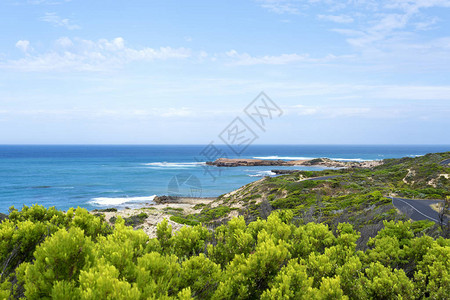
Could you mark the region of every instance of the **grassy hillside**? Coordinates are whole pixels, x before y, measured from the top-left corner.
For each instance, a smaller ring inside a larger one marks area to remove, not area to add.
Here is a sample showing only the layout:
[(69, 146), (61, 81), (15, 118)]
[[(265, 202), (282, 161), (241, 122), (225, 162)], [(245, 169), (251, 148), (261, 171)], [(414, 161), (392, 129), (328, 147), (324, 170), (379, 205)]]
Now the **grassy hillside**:
[[(414, 158), (386, 159), (382, 165), (369, 169), (360, 169), (356, 168), (335, 170), (327, 170), (314, 172), (308, 171), (301, 171), (286, 175), (274, 177), (267, 177), (247, 185), (233, 192), (221, 196), (214, 202), (205, 206), (199, 214), (184, 216), (175, 216), (180, 222), (184, 219), (190, 222), (203, 222), (214, 226), (227, 221), (231, 218), (239, 215), (243, 216), (247, 222), (266, 217), (274, 210), (287, 209), (293, 211), (294, 219), (301, 223), (313, 222), (329, 224), (333, 229), (339, 222), (351, 222), (365, 237), (374, 236), (382, 227), (382, 220), (403, 220), (407, 218), (396, 210), (387, 196), (396, 196), (408, 198), (433, 199), (445, 199), (450, 196), (450, 168), (439, 163), (450, 158), (450, 152), (445, 153), (430, 154)], [(322, 176), (335, 176), (324, 180), (307, 180)], [(424, 226), (432, 226), (432, 222), (422, 222)]]

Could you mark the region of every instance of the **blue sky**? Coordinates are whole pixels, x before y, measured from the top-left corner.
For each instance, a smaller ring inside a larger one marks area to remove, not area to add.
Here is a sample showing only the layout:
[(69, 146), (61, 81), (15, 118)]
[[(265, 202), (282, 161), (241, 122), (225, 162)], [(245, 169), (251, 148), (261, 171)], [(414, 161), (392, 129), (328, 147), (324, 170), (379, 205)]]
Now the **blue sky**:
[(332, 0), (170, 1), (2, 0), (0, 6), (0, 144), (202, 144), (218, 140), (218, 136), (237, 115), (250, 124), (243, 110), (261, 91), (265, 91), (283, 111), (283, 115), (269, 121), (265, 132), (255, 128), (260, 144), (450, 144), (450, 0), (336, 1)]

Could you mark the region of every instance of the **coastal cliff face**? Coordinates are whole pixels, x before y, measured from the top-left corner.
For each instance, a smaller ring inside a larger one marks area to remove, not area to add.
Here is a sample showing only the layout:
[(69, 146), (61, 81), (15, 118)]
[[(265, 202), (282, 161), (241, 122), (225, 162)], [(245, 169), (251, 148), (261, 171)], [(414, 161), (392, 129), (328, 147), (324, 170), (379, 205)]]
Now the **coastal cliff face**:
[(326, 158), (320, 158), (309, 160), (273, 160), (251, 159), (236, 159), (220, 158), (212, 162), (206, 162), (207, 165), (211, 165), (219, 167), (227, 167), (250, 166), (318, 166), (334, 168), (370, 168), (381, 165), (384, 161), (365, 161), (361, 162), (349, 161), (341, 161), (333, 160)]

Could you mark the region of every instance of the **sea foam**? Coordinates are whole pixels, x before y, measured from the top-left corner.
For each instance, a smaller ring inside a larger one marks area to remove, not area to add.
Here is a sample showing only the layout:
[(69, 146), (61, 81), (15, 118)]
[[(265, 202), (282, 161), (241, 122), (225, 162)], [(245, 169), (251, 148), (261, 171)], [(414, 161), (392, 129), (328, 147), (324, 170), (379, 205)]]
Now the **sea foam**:
[(152, 168), (189, 168), (196, 167), (200, 165), (204, 165), (206, 163), (204, 162), (153, 162), (151, 163), (145, 163), (142, 165), (148, 166)]
[(247, 176), (253, 177), (257, 177), (272, 176), (276, 175), (277, 174), (271, 171), (259, 171), (255, 174), (251, 174)]
[(153, 196), (133, 197), (101, 197), (93, 198), (90, 202), (91, 204), (104, 206), (113, 205), (119, 205), (127, 203), (144, 202), (149, 201), (153, 201), (156, 196), (157, 195), (151, 195)]
[(329, 158), (329, 159), (337, 161), (341, 161), (358, 162), (369, 161), (368, 159), (354, 158)]

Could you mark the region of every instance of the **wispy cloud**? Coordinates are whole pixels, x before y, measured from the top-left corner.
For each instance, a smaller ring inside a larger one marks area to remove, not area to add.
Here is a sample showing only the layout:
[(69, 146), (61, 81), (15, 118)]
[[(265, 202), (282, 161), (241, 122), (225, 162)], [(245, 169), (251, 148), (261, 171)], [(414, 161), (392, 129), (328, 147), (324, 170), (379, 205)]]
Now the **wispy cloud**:
[[(423, 10), (434, 7), (450, 7), (450, 0), (413, 0), (409, 1), (399, 0), (392, 0), (388, 1), (381, 1), (377, 3), (376, 7), (365, 11), (358, 11), (364, 17), (358, 30), (354, 31), (355, 34), (346, 40), (353, 46), (360, 47), (372, 47), (383, 46), (385, 42), (389, 42), (394, 38), (398, 39), (399, 43), (404, 42), (404, 37), (416, 30), (425, 30), (429, 29), (434, 25), (440, 20), (435, 16), (429, 14)], [(349, 34), (349, 32), (341, 32), (345, 34)]]
[(16, 47), (25, 53), (28, 53), (29, 50), (31, 50), (30, 43), (28, 40), (19, 40), (15, 45)]
[(284, 0), (257, 0), (258, 3), (260, 3), (261, 7), (278, 14), (298, 14), (300, 13), (300, 9), (298, 5), (298, 1)]
[(253, 56), (247, 53), (240, 53), (235, 50), (231, 50), (226, 53), (226, 57), (233, 59), (231, 64), (236, 65), (282, 65), (294, 63), (325, 63), (330, 62), (339, 58), (350, 58), (348, 57), (338, 57), (334, 55), (330, 54), (324, 57), (320, 58), (314, 58), (307, 54), (298, 54), (294, 53), (288, 54), (273, 55)]
[[(112, 40), (102, 39), (97, 41), (77, 39), (70, 39), (66, 37), (57, 40), (54, 47), (46, 52), (29, 55), (19, 59), (0, 62), (0, 68), (24, 71), (103, 71), (111, 69), (119, 68), (128, 63), (138, 61), (148, 61), (174, 59), (183, 59), (191, 56), (191, 50), (184, 48), (161, 47), (159, 48), (146, 48), (138, 49), (126, 46), (123, 38), (119, 37)], [(30, 42), (21, 40), (16, 43), (16, 46), (23, 51), (30, 49)]]
[(29, 4), (36, 5), (56, 5), (61, 4), (72, 1), (70, 0), (29, 0), (25, 1)]
[(160, 118), (166, 119), (167, 118), (177, 118), (190, 117), (196, 115), (192, 109), (185, 107), (181, 108), (167, 107), (159, 107), (161, 108), (143, 109), (91, 109), (93, 108), (85, 109), (78, 108), (68, 109), (67, 108), (61, 109), (49, 109), (35, 108), (7, 110), (0, 110), (0, 115), (13, 117), (14, 116), (30, 116), (42, 118), (53, 117), (58, 117), (63, 119), (68, 118), (84, 118), (88, 119), (97, 118), (109, 118), (113, 117), (120, 118), (147, 118), (151, 119)]
[[(292, 14), (296, 15), (306, 13), (311, 6), (325, 4), (328, 10), (329, 11), (335, 11), (340, 9), (346, 6), (346, 2), (339, 0), (256, 0), (256, 2), (260, 4), (260, 6), (272, 12), (279, 14)], [(368, 1), (353, 1), (357, 3), (362, 2), (370, 2)]]
[[(438, 24), (439, 20), (436, 16), (431, 15), (429, 8), (450, 8), (450, 0), (383, 0), (379, 1), (369, 0), (352, 1), (324, 0), (310, 0), (306, 1), (294, 0), (258, 0), (261, 6), (271, 11), (279, 13), (294, 13), (311, 14), (317, 12), (311, 8), (315, 8), (322, 12), (328, 12), (316, 15), (318, 19), (344, 24), (354, 22), (354, 16), (358, 16), (358, 23), (351, 32), (344, 29), (333, 29), (334, 31), (343, 33), (347, 35), (353, 35), (346, 40), (351, 45), (357, 47), (372, 47), (378, 43), (382, 43), (393, 36), (404, 35), (415, 30), (429, 30)], [(331, 12), (341, 12), (337, 14), (328, 14)], [(349, 11), (353, 12), (352, 15), (345, 14)]]
[[(336, 103), (350, 102), (361, 103), (388, 103), (392, 101), (404, 102), (414, 101), (414, 105), (420, 102), (425, 103), (432, 101), (440, 102), (444, 105), (450, 102), (450, 85), (432, 85), (368, 84), (358, 84), (354, 83), (342, 84), (336, 84), (324, 82), (311, 83), (294, 80), (273, 81), (251, 80), (241, 83), (231, 81), (232, 86), (238, 87), (239, 90), (248, 93), (254, 91), (254, 87), (258, 87), (263, 86), (270, 94), (283, 99), (304, 99), (306, 104), (317, 101), (336, 101)], [(230, 88), (225, 81), (224, 83), (215, 85), (214, 90), (224, 93)], [(198, 89), (201, 89), (200, 82)]]
[(75, 24), (70, 20), (67, 18), (63, 18), (52, 12), (53, 13), (45, 13), (45, 15), (39, 19), (39, 20), (50, 23), (51, 24), (55, 27), (63, 27), (70, 30), (81, 29), (80, 25)]
[(194, 111), (191, 110), (191, 109), (184, 107), (180, 108), (170, 108), (165, 111), (160, 113), (159, 115), (162, 117), (185, 117), (194, 115)]
[(434, 117), (440, 118), (449, 112), (449, 107), (440, 105), (430, 107), (427, 105), (419, 105), (416, 107), (399, 103), (401, 104), (389, 105), (368, 105), (360, 104), (359, 106), (325, 105), (317, 105), (313, 106), (305, 105), (296, 105), (285, 107), (283, 109), (287, 115), (297, 115), (303, 117), (309, 117), (317, 119), (351, 118), (355, 121), (355, 118), (364, 119), (407, 120), (420, 118), (422, 120), (428, 120)]
[[(311, 106), (299, 105), (295, 105), (284, 109), (288, 112), (296, 114), (302, 116), (315, 116), (327, 118), (346, 117), (370, 117), (373, 113), (372, 108), (368, 107), (353, 107), (331, 106)], [(383, 117), (382, 115), (378, 117)]]
[(428, 30), (435, 29), (436, 27), (435, 25), (441, 20), (437, 17), (431, 17), (429, 18), (424, 19), (426, 20), (419, 21), (414, 23), (415, 28), (418, 30)]
[(346, 15), (324, 15), (320, 14), (319, 16), (318, 14), (318, 19), (321, 20), (329, 21), (339, 23), (351, 23), (355, 20), (351, 17)]
[[(338, 23), (327, 30), (340, 34), (349, 47), (343, 53), (343, 57), (354, 57), (353, 63), (341, 66), (346, 67), (364, 67), (370, 70), (374, 68), (387, 70), (395, 68), (401, 68), (405, 70), (426, 71), (439, 69), (444, 70), (449, 68), (448, 51), (445, 41), (450, 37), (441, 35), (443, 31), (429, 32), (442, 26), (441, 20), (437, 14), (437, 8), (450, 9), (450, 0), (367, 0), (349, 1), (327, 0), (258, 0), (259, 4), (271, 11), (279, 10), (286, 12), (300, 12), (307, 15), (315, 16), (320, 20)], [(246, 58), (241, 54), (242, 64), (283, 61), (290, 62), (310, 59), (308, 55), (294, 56), (285, 55), (282, 57)], [(282, 7), (289, 7), (289, 10), (283, 10)], [(425, 35), (422, 31), (427, 31)]]

